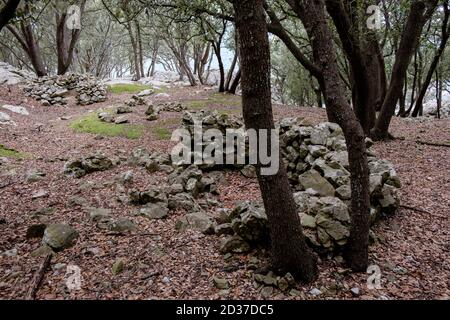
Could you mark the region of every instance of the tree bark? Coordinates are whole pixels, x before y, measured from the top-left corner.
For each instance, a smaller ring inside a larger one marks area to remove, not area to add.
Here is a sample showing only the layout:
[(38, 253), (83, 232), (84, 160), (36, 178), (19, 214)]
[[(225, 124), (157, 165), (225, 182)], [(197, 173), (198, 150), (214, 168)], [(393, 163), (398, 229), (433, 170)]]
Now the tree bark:
[(432, 79), (440, 60), (442, 55), (444, 52), (448, 41), (450, 36), (450, 23), (449, 25), (450, 10), (448, 6), (448, 1), (444, 1), (444, 18), (442, 23), (441, 40), (440, 44), (436, 52), (432, 62), (430, 66), (425, 79), (420, 90), (417, 100), (416, 105), (412, 114), (412, 117), (417, 117), (422, 109), (423, 111), (423, 104), (425, 96)]
[[(275, 129), (271, 101), (270, 64), (270, 48), (262, 0), (236, 0), (233, 2), (236, 19), (236, 26), (239, 36), (241, 56), (243, 103), (243, 110), (244, 118), (247, 129)], [(299, 217), (288, 180), (285, 167), (281, 164), (280, 169), (277, 174), (270, 176), (261, 175), (261, 166), (257, 164), (258, 179), (264, 204), (268, 218), (272, 249), (272, 260), (275, 268), (288, 272), (305, 281), (311, 281), (317, 276), (317, 268), (314, 256), (306, 244), (302, 231)]]
[(352, 222), (349, 240), (346, 247), (345, 254), (346, 261), (354, 271), (365, 271), (368, 265), (369, 223), (369, 208), (370, 204), (369, 189), (369, 173), (365, 142), (365, 134), (355, 114), (346, 99), (344, 91), (344, 85), (339, 75), (336, 52), (333, 43), (332, 33), (328, 26), (325, 13), (325, 5), (323, 0), (286, 0), (302, 21), (306, 29), (312, 45), (315, 63), (321, 68), (323, 74), (327, 105), (327, 110), (343, 130), (347, 144), (351, 178), (351, 218)]
[(8, 0), (5, 5), (0, 12), (0, 32), (8, 23), (15, 15), (17, 9), (21, 1), (22, 0)]
[(371, 133), (373, 140), (380, 140), (389, 138), (389, 126), (396, 109), (397, 103), (402, 93), (403, 83), (406, 76), (406, 72), (415, 49), (417, 48), (424, 25), (427, 20), (431, 15), (430, 12), (434, 11), (437, 1), (430, 1), (428, 9), (425, 1), (413, 0), (411, 4), (410, 12), (402, 35), (399, 47), (397, 51), (389, 88), (382, 106), (380, 114), (377, 120), (376, 124)]

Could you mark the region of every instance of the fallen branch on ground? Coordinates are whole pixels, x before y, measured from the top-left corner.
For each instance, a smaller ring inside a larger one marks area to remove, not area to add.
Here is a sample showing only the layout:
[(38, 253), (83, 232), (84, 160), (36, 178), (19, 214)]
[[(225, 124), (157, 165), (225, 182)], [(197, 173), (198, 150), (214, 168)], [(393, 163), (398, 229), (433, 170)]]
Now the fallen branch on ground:
[(416, 140), (416, 143), (424, 145), (432, 146), (443, 147), (450, 147), (450, 143), (442, 143), (430, 142), (418, 140)]
[(37, 271), (33, 279), (32, 285), (29, 290), (27, 294), (27, 300), (34, 300), (36, 299), (36, 295), (41, 285), (45, 275), (45, 273), (47, 269), (50, 265), (51, 260), (53, 255), (51, 254), (47, 254), (45, 258), (39, 269)]

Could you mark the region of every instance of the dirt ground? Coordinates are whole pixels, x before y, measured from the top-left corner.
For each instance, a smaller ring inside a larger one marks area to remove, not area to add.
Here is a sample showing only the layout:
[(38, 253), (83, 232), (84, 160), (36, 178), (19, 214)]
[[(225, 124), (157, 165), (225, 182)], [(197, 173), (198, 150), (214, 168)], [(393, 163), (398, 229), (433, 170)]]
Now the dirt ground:
[[(137, 207), (117, 202), (115, 177), (124, 172), (132, 170), (135, 178), (132, 187), (137, 189), (157, 184), (165, 178), (161, 173), (149, 174), (145, 169), (122, 164), (109, 171), (94, 173), (79, 179), (70, 178), (63, 174), (64, 163), (70, 158), (84, 156), (98, 152), (124, 159), (137, 147), (144, 147), (150, 151), (168, 152), (173, 144), (168, 140), (160, 140), (154, 129), (160, 125), (170, 131), (177, 127), (179, 113), (163, 113), (157, 122), (145, 121), (145, 107), (137, 107), (131, 117), (131, 122), (145, 126), (144, 134), (136, 140), (119, 137), (100, 138), (96, 135), (76, 132), (69, 127), (69, 123), (93, 110), (123, 103), (131, 94), (110, 95), (107, 102), (83, 107), (70, 103), (65, 107), (44, 107), (34, 100), (25, 97), (19, 87), (0, 87), (0, 104), (24, 105), (30, 112), (29, 116), (11, 115), (18, 126), (0, 126), (0, 144), (29, 155), (23, 159), (7, 158), (0, 165), (0, 299), (23, 299), (43, 258), (34, 258), (29, 254), (40, 246), (40, 240), (26, 240), (25, 235), (28, 227), (36, 223), (35, 211), (47, 208), (55, 209), (48, 219), (53, 223), (63, 222), (72, 226), (81, 234), (75, 246), (56, 255), (37, 295), (39, 299), (261, 299), (260, 290), (253, 285), (252, 272), (247, 269), (247, 262), (256, 254), (263, 264), (267, 255), (262, 251), (234, 257), (226, 262), (218, 250), (220, 239), (215, 236), (206, 236), (194, 231), (179, 233), (175, 230), (175, 223), (182, 216), (182, 212), (171, 213), (168, 219), (151, 221), (134, 215)], [(414, 121), (394, 118), (392, 133), (400, 139), (376, 144), (373, 148), (379, 157), (389, 159), (395, 166), (403, 184), (400, 193), (402, 207), (397, 214), (381, 221), (374, 228), (379, 241), (370, 247), (370, 261), (381, 268), (381, 290), (367, 289), (368, 274), (353, 274), (346, 269), (340, 258), (320, 260), (320, 276), (314, 283), (307, 285), (298, 284), (296, 297), (275, 289), (272, 299), (450, 299), (450, 148), (422, 144), (417, 142), (450, 143), (450, 120)], [(117, 236), (97, 229), (87, 217), (83, 208), (68, 206), (68, 199), (74, 195), (84, 197), (92, 207), (112, 209), (114, 216), (130, 218), (138, 225), (139, 230), (136, 234)], [(226, 182), (220, 188), (219, 201), (223, 207), (232, 208), (236, 200), (259, 199), (258, 183), (235, 172), (225, 172)], [(206, 99), (214, 93), (206, 87), (194, 88), (174, 88), (166, 90), (169, 96), (149, 99), (155, 102), (186, 102)], [(282, 106), (275, 106), (276, 118), (291, 116), (305, 117), (314, 122), (326, 121), (325, 110)], [(82, 288), (78, 291), (69, 291), (66, 286), (64, 264), (80, 266), (82, 276)], [(231, 106), (223, 100), (209, 103), (208, 108), (239, 111), (239, 104), (232, 100)], [(216, 275), (230, 281), (230, 292), (222, 292), (214, 287), (212, 279)], [(25, 182), (26, 173), (34, 169), (46, 172), (44, 179), (34, 183)], [(125, 271), (113, 277), (111, 267), (119, 257), (125, 261)], [(39, 190), (48, 191), (48, 197), (32, 201), (32, 195)], [(318, 288), (323, 293), (318, 296), (308, 294), (312, 288)], [(16, 248), (17, 254), (10, 256), (1, 253)], [(356, 296), (350, 292), (351, 288), (360, 288), (360, 294)], [(94, 187), (85, 188), (89, 180)]]

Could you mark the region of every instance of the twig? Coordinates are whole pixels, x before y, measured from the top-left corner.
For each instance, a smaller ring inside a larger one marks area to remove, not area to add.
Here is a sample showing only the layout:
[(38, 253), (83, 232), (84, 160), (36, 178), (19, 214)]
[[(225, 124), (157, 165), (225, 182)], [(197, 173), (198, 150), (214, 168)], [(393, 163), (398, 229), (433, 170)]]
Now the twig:
[(443, 218), (447, 218), (446, 216), (438, 214), (432, 213), (428, 211), (418, 208), (416, 208), (411, 206), (405, 205), (400, 205), (400, 207), (405, 209), (415, 211), (420, 213), (424, 213), (429, 215), (438, 217)]
[(449, 143), (445, 144), (447, 143), (443, 143), (429, 142), (425, 141), (417, 140), (416, 143), (424, 145), (434, 146), (441, 147), (450, 147), (450, 144)]
[(163, 273), (160, 271), (154, 271), (156, 272), (152, 272), (146, 275), (140, 277), (140, 280), (147, 280), (147, 279), (161, 275)]
[(39, 269), (37, 271), (33, 279), (32, 285), (29, 290), (27, 294), (27, 300), (34, 300), (36, 299), (36, 295), (43, 280), (45, 275), (46, 270), (49, 266), (53, 255), (52, 254), (48, 254), (45, 258)]

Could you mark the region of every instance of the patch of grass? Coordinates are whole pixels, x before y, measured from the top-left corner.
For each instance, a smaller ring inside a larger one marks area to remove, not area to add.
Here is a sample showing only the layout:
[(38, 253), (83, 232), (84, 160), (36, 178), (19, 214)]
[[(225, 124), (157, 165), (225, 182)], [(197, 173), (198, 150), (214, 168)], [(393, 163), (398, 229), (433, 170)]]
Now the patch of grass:
[(151, 89), (152, 89), (152, 87), (147, 85), (137, 84), (116, 84), (112, 85), (109, 85), (107, 90), (114, 94), (120, 94), (127, 93), (131, 94), (138, 93), (144, 90)]
[(28, 155), (26, 153), (22, 153), (17, 151), (13, 149), (8, 148), (1, 144), (0, 145), (0, 157), (9, 158), (16, 158), (20, 159), (21, 158), (26, 158)]
[(121, 124), (107, 123), (103, 122), (98, 118), (98, 114), (94, 112), (80, 119), (73, 121), (70, 125), (71, 128), (78, 132), (95, 134), (103, 136), (114, 137), (125, 137), (129, 139), (137, 139), (142, 136), (144, 130), (142, 126), (138, 125), (126, 124)]
[(160, 140), (170, 140), (172, 136), (173, 131), (179, 127), (180, 123), (180, 119), (178, 118), (171, 118), (158, 123), (156, 122), (155, 121), (153, 128), (152, 127), (153, 132), (157, 137)]
[(187, 102), (188, 109), (195, 110), (206, 110), (211, 109), (216, 110), (220, 113), (240, 113), (242, 105), (240, 97), (235, 95), (219, 93), (215, 93), (211, 95), (206, 99), (195, 100)]

